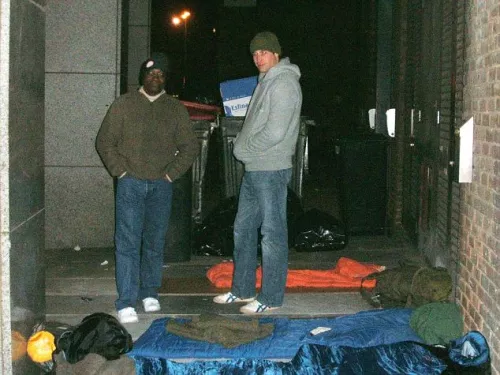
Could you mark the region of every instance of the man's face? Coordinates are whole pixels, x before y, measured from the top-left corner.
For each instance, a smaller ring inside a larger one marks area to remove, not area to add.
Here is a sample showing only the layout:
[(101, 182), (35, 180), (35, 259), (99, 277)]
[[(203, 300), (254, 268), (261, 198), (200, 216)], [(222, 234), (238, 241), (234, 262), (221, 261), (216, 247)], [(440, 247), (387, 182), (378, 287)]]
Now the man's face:
[(256, 50), (253, 54), (253, 61), (260, 73), (265, 73), (279, 62), (279, 54), (275, 53), (265, 50)]
[(165, 76), (163, 72), (159, 69), (153, 69), (147, 73), (144, 78), (143, 86), (145, 91), (148, 95), (154, 96), (158, 94), (163, 90), (165, 83)]

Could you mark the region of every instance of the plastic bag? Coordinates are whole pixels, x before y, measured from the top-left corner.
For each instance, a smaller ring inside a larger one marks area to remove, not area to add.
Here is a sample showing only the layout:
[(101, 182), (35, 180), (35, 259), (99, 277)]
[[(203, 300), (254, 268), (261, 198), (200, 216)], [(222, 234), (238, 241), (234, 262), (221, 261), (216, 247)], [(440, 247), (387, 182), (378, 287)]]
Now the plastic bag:
[(215, 210), (210, 213), (195, 230), (194, 235), (194, 255), (219, 256), (231, 256), (234, 248), (233, 239), (233, 225), (237, 210), (237, 202), (236, 197), (231, 197), (222, 201)]
[(124, 326), (113, 316), (105, 313), (99, 312), (87, 316), (76, 326), (72, 329), (65, 332), (60, 336), (56, 343), (58, 351), (62, 351), (67, 362), (73, 364), (84, 358), (87, 354), (92, 353), (98, 354), (109, 360), (117, 359), (121, 355), (130, 351), (133, 346), (132, 338)]
[[(199, 227), (194, 230), (194, 255), (220, 256), (232, 256), (234, 248), (234, 238), (233, 234), (234, 222), (236, 216), (238, 203), (237, 197), (231, 197), (222, 201), (217, 208), (213, 211), (204, 219)], [(302, 215), (304, 211), (300, 200), (292, 190), (288, 189), (287, 202), (287, 216), (289, 239), (289, 246), (293, 247), (293, 229), (296, 219)], [(260, 251), (260, 240), (259, 242), (259, 253)]]
[(312, 209), (297, 218), (294, 227), (294, 247), (299, 252), (311, 252), (318, 251), (339, 250), (344, 248), (347, 244), (347, 239), (344, 226), (338, 219), (329, 214), (316, 209)]

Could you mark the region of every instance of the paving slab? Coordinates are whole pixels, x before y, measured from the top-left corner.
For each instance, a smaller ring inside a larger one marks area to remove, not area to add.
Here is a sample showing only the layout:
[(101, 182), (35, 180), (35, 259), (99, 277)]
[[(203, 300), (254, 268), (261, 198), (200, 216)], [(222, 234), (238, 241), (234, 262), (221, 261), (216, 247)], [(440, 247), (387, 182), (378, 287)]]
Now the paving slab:
[[(102, 249), (82, 249), (78, 251), (71, 249), (47, 251), (46, 295), (47, 320), (58, 321), (65, 324), (76, 325), (86, 316), (96, 312), (115, 314), (114, 302), (116, 298), (114, 255), (112, 247)], [(162, 309), (159, 313), (147, 314), (138, 307), (139, 323), (126, 326), (135, 341), (147, 329), (154, 320), (163, 317), (189, 317), (205, 313), (212, 313), (230, 316), (240, 316), (239, 305), (218, 305), (212, 302), (212, 297), (228, 290), (213, 287), (205, 275), (210, 267), (221, 262), (230, 261), (232, 257), (210, 256), (192, 256), (190, 261), (164, 264), (164, 276), (160, 294)], [(415, 260), (420, 261), (419, 253), (403, 240), (395, 237), (376, 236), (372, 237), (353, 237), (345, 249), (333, 251), (303, 252), (290, 251), (289, 269), (315, 269), (322, 270), (334, 268), (340, 257), (347, 257), (361, 262), (374, 263), (388, 267), (397, 266), (400, 261)], [(294, 318), (307, 318), (332, 317), (351, 314), (373, 308), (364, 301), (357, 290), (322, 288), (287, 288), (284, 306), (266, 314)]]
[[(352, 314), (373, 308), (357, 293), (304, 293), (286, 294), (283, 306), (279, 309), (268, 312), (259, 316), (269, 316), (295, 318), (305, 318), (334, 317)], [(239, 309), (243, 304), (220, 305), (212, 302), (213, 295), (208, 296), (160, 296), (160, 302), (162, 306), (162, 311), (155, 313), (144, 313), (141, 307), (137, 308), (140, 324), (127, 324), (126, 327), (132, 335), (135, 340), (147, 329), (153, 320), (163, 317), (187, 317), (207, 313), (217, 314), (227, 316), (241, 316)], [(47, 320), (59, 322), (71, 325), (77, 325), (86, 316), (96, 312), (104, 312), (115, 316), (114, 299), (110, 296), (81, 297), (75, 296), (53, 296), (47, 296)]]
[(91, 297), (101, 295), (106, 295), (117, 296), (115, 278), (113, 277), (47, 277), (45, 282), (46, 292), (46, 296), (54, 296), (58, 295), (63, 296), (86, 296)]
[[(283, 315), (304, 316), (319, 315), (317, 316), (351, 314), (362, 310), (371, 309), (370, 305), (357, 292), (348, 292), (346, 293), (300, 293), (286, 294), (282, 308), (268, 312), (272, 315)], [(209, 313), (222, 314), (239, 314), (239, 308), (241, 304), (230, 304), (226, 305), (213, 303), (213, 295), (160, 295), (159, 299), (162, 306), (160, 315), (175, 316)], [(46, 295), (47, 315), (58, 314), (64, 315), (79, 314), (90, 314), (96, 312), (114, 313), (114, 305), (115, 297), (107, 295), (68, 296), (56, 295)], [(142, 307), (137, 307), (138, 313), (142, 313)]]

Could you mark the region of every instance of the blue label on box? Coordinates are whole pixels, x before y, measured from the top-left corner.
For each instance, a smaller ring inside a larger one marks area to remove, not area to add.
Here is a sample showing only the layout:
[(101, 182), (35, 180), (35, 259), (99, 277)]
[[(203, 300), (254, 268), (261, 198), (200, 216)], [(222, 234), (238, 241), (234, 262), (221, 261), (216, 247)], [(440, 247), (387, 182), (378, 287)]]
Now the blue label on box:
[(223, 101), (224, 108), (226, 116), (245, 116), (250, 99), (258, 82), (258, 76), (253, 76), (245, 78), (227, 81), (220, 83), (220, 90)]
[(220, 87), (221, 94), (223, 101), (236, 99), (243, 97), (251, 96), (257, 84), (258, 76), (253, 76), (251, 77), (221, 82)]

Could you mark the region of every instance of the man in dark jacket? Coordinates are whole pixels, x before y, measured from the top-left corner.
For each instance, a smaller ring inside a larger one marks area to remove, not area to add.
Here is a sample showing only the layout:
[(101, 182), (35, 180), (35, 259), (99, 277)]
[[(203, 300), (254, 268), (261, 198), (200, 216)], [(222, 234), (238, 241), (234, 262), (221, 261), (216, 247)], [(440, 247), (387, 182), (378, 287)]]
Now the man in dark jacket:
[(164, 247), (172, 200), (172, 182), (178, 178), (188, 170), (196, 158), (199, 148), (196, 136), (192, 128), (187, 110), (181, 102), (165, 93), (166, 60), (163, 55), (157, 55), (145, 61), (141, 68), (141, 81), (142, 85), (138, 91), (127, 93), (116, 99), (109, 109), (99, 131), (96, 144), (97, 150), (110, 174), (117, 178), (116, 193), (116, 221), (115, 232), (116, 278), (118, 297), (115, 304), (119, 321), (123, 323), (131, 323), (139, 321), (135, 308), (138, 299), (142, 300), (144, 312), (152, 312), (160, 310), (157, 290), (161, 285)]
[[(257, 34), (250, 43), (250, 51), (255, 65), (259, 71), (259, 80), (251, 99), (243, 126), (234, 143), (234, 156), (245, 164), (245, 171), (240, 189), (238, 209), (234, 225), (234, 272), (231, 292), (214, 297), (214, 302), (224, 304), (238, 302), (248, 302), (239, 310), (246, 314), (262, 313), (280, 307), (283, 303), (288, 266), (287, 201), (287, 186), (292, 176), (292, 158), (295, 151), (299, 129), (302, 100), (302, 94), (299, 82), (300, 71), (297, 65), (292, 64), (288, 58), (280, 58), (281, 46), (275, 34), (266, 31)], [(259, 227), (262, 235), (261, 245), (262, 253), (262, 289), (256, 298), (257, 246)]]

